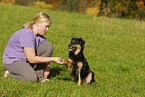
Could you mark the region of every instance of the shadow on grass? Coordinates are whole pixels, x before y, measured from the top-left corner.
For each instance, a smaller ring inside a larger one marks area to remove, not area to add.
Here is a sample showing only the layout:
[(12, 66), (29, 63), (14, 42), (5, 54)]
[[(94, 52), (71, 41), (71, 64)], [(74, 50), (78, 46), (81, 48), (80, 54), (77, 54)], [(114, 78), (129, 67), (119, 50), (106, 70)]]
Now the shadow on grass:
[(68, 81), (72, 81), (72, 79), (68, 78), (61, 78), (59, 77), (56, 79)]
[(64, 69), (57, 67), (56, 68), (52, 68), (50, 69), (50, 73), (49, 78), (54, 77), (55, 77), (61, 73), (59, 72), (63, 70)]
[(56, 68), (51, 68), (50, 71), (50, 76), (49, 74), (48, 78), (54, 78), (54, 77), (60, 80), (72, 81), (70, 80), (72, 79), (65, 77), (66, 78), (61, 78), (59, 75), (61, 70), (62, 72), (64, 69), (63, 68), (55, 67)]

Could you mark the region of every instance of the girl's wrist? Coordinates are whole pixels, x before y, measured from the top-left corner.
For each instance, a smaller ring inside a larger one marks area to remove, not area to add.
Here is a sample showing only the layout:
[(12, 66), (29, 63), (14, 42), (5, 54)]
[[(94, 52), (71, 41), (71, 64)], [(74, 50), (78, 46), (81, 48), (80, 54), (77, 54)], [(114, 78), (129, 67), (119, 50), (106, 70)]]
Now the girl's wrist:
[(54, 62), (54, 58), (52, 57), (50, 57), (48, 58), (49, 62), (53, 62), (52, 61)]

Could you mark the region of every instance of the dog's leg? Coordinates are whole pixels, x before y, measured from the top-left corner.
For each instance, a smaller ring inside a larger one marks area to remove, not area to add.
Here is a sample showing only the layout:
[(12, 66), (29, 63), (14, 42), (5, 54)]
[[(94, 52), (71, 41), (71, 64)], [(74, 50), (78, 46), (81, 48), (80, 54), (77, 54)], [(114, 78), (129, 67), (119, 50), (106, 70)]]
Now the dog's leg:
[(79, 87), (80, 86), (82, 81), (81, 79), (80, 70), (79, 68), (78, 73), (79, 78), (78, 83)]
[(71, 67), (71, 63), (67, 61), (66, 63), (67, 67), (67, 70), (70, 71)]
[(77, 82), (78, 80), (78, 73), (77, 68), (73, 67), (72, 68), (71, 74), (72, 80), (73, 81)]
[(81, 71), (83, 64), (82, 62), (78, 62), (77, 67), (78, 65), (78, 85), (80, 86), (82, 81), (81, 76)]
[(71, 71), (72, 67), (71, 63), (73, 63), (72, 59), (69, 58), (67, 62), (66, 63), (68, 69), (66, 70)]
[(91, 83), (92, 79), (92, 72), (90, 72), (86, 78), (85, 83), (88, 83), (86, 84)]

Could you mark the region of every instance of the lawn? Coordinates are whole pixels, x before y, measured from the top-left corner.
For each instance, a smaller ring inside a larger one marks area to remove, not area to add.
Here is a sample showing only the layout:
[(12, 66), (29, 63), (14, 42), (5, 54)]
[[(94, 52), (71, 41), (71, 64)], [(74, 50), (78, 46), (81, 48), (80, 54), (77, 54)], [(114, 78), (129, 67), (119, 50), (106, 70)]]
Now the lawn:
[[(130, 97), (145, 97), (145, 35), (145, 22), (133, 20), (112, 18), (102, 17), (97, 17), (94, 21), (94, 17), (81, 14), (71, 13), (56, 11), (40, 9), (32, 8), (21, 6), (2, 4), (0, 2), (0, 65), (0, 96), (6, 92), (4, 97), (107, 97), (123, 97), (121, 96)], [(14, 32), (22, 28), (22, 25), (26, 23), (31, 22), (36, 14), (41, 11), (49, 14), (53, 18), (53, 23), (49, 29), (45, 36), (53, 45), (54, 49), (53, 56), (56, 57), (60, 57), (66, 60), (68, 59), (68, 45), (73, 37), (79, 37), (83, 38), (86, 42), (84, 52), (84, 54), (90, 66), (90, 68), (95, 74), (95, 78), (96, 82), (92, 84), (78, 86), (77, 83), (72, 81), (69, 72), (64, 65), (59, 65), (51, 61), (51, 73), (49, 79), (52, 81), (43, 83), (21, 82), (21, 81), (3, 77), (5, 70), (3, 66), (2, 60), (2, 56), (5, 48), (10, 37)]]

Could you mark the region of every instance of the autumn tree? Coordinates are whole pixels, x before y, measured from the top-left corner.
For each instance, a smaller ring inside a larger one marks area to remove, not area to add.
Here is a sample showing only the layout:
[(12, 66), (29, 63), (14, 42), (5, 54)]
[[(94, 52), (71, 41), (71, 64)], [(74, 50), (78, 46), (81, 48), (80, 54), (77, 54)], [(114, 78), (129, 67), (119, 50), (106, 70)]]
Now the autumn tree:
[(58, 6), (58, 5), (61, 0), (46, 0), (46, 3), (53, 5), (54, 7)]
[(74, 12), (79, 12), (79, 0), (61, 0), (59, 3), (58, 8), (60, 9), (69, 11)]
[(33, 2), (37, 1), (35, 0), (15, 0), (15, 4), (21, 5), (30, 6), (34, 3)]

